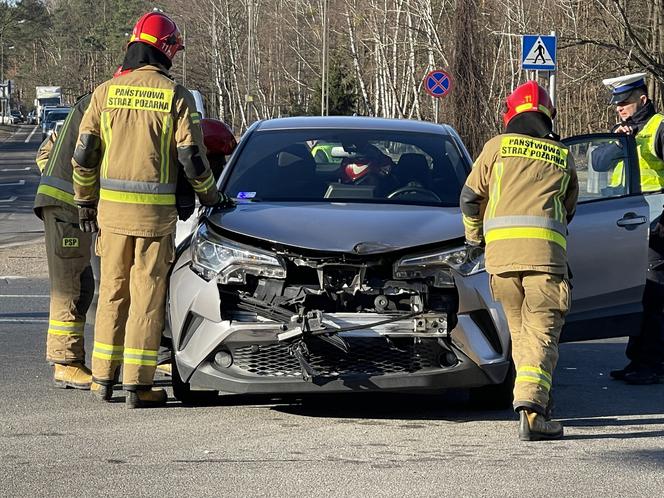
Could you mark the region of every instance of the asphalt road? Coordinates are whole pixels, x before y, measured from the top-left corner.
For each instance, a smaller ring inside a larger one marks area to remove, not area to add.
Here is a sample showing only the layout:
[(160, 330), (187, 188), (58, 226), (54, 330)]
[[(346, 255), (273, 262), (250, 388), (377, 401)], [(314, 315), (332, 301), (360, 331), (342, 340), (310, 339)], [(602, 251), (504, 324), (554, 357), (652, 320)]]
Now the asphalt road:
[(41, 141), (41, 130), (35, 126), (22, 125), (14, 134), (5, 141), (0, 143), (0, 247), (23, 243), (30, 240), (38, 239), (43, 233), (42, 223), (36, 218), (32, 210), (34, 197), (39, 181), (40, 174), (35, 162), (36, 151)]
[[(608, 379), (608, 370), (624, 363), (624, 340), (563, 344), (556, 376), (556, 416), (566, 425), (566, 439), (557, 442), (523, 443), (516, 438), (516, 416), (510, 411), (471, 410), (462, 391), (434, 395), (330, 396), (297, 399), (227, 396), (213, 406), (186, 408), (171, 398), (166, 408), (147, 410), (125, 410), (122, 391), (115, 391), (116, 403), (100, 403), (88, 392), (51, 388), (51, 367), (43, 360), (48, 313), (48, 290), (42, 245), (0, 248), (0, 268), (10, 273), (0, 274), (0, 496), (290, 496), (341, 496), (568, 497), (572, 496), (659, 497), (664, 489), (664, 385), (630, 386)], [(15, 211), (2, 214), (28, 213), (30, 204), (26, 186), (13, 191)], [(157, 384), (168, 385), (168, 378), (158, 373)], [(19, 161), (28, 153), (13, 150)], [(92, 343), (91, 330), (86, 331), (87, 345)], [(10, 192), (0, 189), (0, 200)]]

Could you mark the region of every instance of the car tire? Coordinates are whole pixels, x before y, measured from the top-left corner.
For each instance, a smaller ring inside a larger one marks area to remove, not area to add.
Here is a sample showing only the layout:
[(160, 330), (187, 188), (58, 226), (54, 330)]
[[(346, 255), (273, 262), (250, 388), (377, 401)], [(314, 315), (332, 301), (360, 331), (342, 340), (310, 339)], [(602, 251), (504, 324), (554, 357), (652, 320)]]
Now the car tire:
[(192, 391), (190, 384), (182, 380), (177, 367), (177, 363), (173, 352), (172, 361), (172, 387), (175, 398), (185, 405), (191, 406), (211, 404), (218, 400), (218, 392), (214, 391)]
[(495, 384), (469, 389), (469, 402), (474, 408), (500, 410), (510, 408), (513, 402), (513, 390), (516, 375), (514, 365), (512, 363), (504, 381), (498, 384)]

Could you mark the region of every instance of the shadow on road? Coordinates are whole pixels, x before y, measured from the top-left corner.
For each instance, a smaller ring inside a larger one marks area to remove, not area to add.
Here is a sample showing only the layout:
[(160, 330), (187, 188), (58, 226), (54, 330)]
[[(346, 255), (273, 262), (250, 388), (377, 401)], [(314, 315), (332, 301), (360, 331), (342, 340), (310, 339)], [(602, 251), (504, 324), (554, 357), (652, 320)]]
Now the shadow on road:
[[(561, 346), (561, 355), (555, 379), (556, 418), (562, 420), (566, 427), (603, 427), (614, 426), (620, 430), (612, 434), (570, 435), (568, 439), (643, 438), (664, 436), (664, 430), (639, 430), (655, 425), (664, 425), (664, 385), (632, 386), (610, 379), (607, 372), (624, 364), (624, 342), (606, 342), (569, 343)], [(295, 396), (264, 396), (230, 395), (220, 397), (214, 406), (250, 405), (268, 405), (275, 411), (308, 417), (363, 419), (370, 424), (372, 420), (400, 420), (417, 421), (440, 420), (459, 422), (482, 420), (515, 420), (516, 416), (511, 409), (497, 410), (475, 409), (469, 402), (467, 394), (464, 390), (451, 390), (437, 394), (361, 393)]]

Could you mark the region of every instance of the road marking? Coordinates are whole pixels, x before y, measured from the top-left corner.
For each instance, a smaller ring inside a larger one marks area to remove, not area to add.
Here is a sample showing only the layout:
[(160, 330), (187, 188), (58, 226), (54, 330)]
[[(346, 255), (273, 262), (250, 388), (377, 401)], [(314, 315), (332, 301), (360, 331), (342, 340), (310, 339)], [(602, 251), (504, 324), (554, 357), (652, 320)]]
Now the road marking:
[(5, 172), (12, 172), (25, 171), (29, 171), (30, 169), (30, 167), (27, 167), (23, 168), (5, 168), (1, 170), (0, 171)]
[(13, 186), (18, 186), (25, 185), (25, 180), (19, 180), (18, 182), (6, 183), (0, 184), (0, 187)]
[(25, 140), (24, 143), (28, 143), (31, 139), (37, 130), (38, 129), (38, 125), (35, 125), (34, 129), (32, 131)]
[(28, 277), (20, 276), (14, 276), (8, 275), (10, 276), (0, 276), (0, 280), (4, 279), (7, 280), (14, 280), (25, 279)]
[(15, 196), (13, 196), (7, 199), (4, 199), (0, 200), (0, 203), (8, 203), (13, 202), (18, 198)]
[(46, 298), (50, 297), (49, 295), (35, 294), (12, 294), (4, 295), (0, 294), (0, 298)]
[(0, 318), (0, 323), (47, 323), (50, 321), (47, 319), (16, 319)]

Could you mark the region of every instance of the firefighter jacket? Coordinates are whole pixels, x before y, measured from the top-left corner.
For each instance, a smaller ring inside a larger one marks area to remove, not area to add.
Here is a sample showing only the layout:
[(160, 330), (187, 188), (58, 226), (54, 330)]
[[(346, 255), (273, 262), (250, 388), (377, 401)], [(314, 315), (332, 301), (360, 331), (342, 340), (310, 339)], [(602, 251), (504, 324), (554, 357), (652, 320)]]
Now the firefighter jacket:
[(74, 191), (72, 177), (72, 165), (71, 161), (74, 151), (78, 134), (78, 129), (84, 114), (91, 100), (91, 93), (80, 99), (70, 111), (59, 133), (53, 133), (47, 137), (39, 148), (36, 160), (38, 166), (42, 174), (36, 196), (34, 206), (35, 213), (41, 218), (41, 208), (48, 206), (57, 206), (65, 208), (71, 212), (73, 219), (77, 219), (76, 206), (74, 200)]
[(93, 93), (91, 104), (81, 123), (77, 145), (73, 158), (75, 202), (79, 205), (92, 205), (98, 201), (98, 222), (101, 230), (138, 237), (160, 237), (174, 232), (176, 221), (176, 185), (179, 168), (183, 167), (186, 176), (204, 205), (213, 205), (219, 196), (205, 153), (199, 115), (196, 111), (194, 99), (187, 89), (171, 80), (162, 68), (147, 65), (103, 83)]
[(554, 140), (518, 134), (503, 134), (495, 137), (486, 143), (483, 150), (477, 159), (462, 191), (460, 202), (465, 228), (466, 239), (472, 243), (486, 242), (485, 263), (488, 272), (493, 274), (531, 270), (565, 275), (567, 271), (566, 245), (567, 225), (574, 215), (578, 194), (578, 181), (572, 158), (563, 144)]

